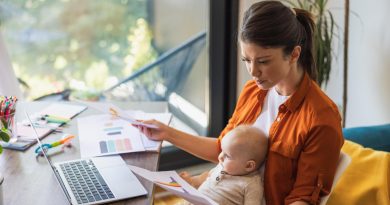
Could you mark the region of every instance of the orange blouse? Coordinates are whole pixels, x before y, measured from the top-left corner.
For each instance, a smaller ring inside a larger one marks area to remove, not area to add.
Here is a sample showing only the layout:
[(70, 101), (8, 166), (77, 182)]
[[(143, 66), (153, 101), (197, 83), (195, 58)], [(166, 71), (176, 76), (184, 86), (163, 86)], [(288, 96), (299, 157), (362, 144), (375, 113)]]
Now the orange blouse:
[[(304, 201), (314, 204), (319, 204), (319, 197), (329, 193), (338, 163), (340, 151), (344, 141), (342, 136), (341, 119), (337, 107), (330, 98), (326, 96), (315, 82), (314, 83), (306, 73), (296, 92), (286, 100), (286, 102), (279, 106), (278, 114), (269, 131), (269, 149), (265, 168), (264, 181), (265, 196), (267, 205), (274, 205), (289, 204), (295, 201)], [(262, 107), (267, 91), (259, 89), (255, 82), (252, 80), (247, 82), (239, 98), (234, 112), (228, 124), (221, 133), (218, 139), (219, 150), (221, 147), (220, 143), (225, 134), (232, 129), (241, 124), (253, 124), (261, 113)]]

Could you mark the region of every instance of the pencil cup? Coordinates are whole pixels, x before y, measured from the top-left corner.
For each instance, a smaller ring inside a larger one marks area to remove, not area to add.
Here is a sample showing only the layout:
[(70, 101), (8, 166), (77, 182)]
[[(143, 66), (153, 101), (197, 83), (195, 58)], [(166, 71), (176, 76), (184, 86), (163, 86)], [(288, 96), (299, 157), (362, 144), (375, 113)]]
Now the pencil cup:
[(0, 140), (8, 142), (9, 140), (17, 137), (17, 128), (15, 118), (15, 113), (10, 114), (1, 116), (0, 117)]

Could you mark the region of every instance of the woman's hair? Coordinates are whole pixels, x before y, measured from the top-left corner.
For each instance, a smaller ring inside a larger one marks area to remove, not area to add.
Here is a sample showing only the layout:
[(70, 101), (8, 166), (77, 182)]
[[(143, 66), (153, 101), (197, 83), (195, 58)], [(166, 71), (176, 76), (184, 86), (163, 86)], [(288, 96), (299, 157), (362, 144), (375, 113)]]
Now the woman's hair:
[(314, 81), (315, 79), (316, 81), (317, 73), (315, 62), (313, 55), (313, 38), (315, 25), (311, 14), (304, 10), (295, 8), (291, 9), (280, 2), (276, 1), (262, 1), (252, 5), (244, 14), (243, 22), (240, 33), (240, 38), (243, 43), (253, 43), (262, 47), (282, 47), (285, 55), (289, 55), (297, 44), (302, 48), (298, 62)]

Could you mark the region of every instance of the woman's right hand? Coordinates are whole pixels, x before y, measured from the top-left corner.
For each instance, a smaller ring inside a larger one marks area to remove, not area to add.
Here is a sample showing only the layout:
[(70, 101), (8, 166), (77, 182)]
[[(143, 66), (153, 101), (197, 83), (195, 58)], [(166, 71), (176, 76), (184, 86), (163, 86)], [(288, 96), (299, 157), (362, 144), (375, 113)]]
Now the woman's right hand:
[(152, 128), (140, 125), (132, 125), (137, 128), (138, 128), (140, 132), (141, 132), (147, 137), (151, 140), (160, 141), (166, 140), (169, 135), (170, 131), (171, 133), (172, 128), (156, 120), (144, 120), (139, 122), (146, 124), (154, 125), (156, 128)]

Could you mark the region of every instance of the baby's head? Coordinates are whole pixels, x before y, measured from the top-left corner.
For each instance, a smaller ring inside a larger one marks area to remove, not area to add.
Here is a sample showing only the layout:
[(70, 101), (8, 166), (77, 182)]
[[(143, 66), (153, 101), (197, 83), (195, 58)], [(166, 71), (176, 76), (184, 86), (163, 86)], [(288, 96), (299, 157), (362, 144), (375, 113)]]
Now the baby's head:
[(223, 167), (224, 171), (231, 175), (244, 175), (252, 172), (258, 169), (265, 159), (267, 151), (268, 143), (268, 139), (264, 133), (259, 129), (255, 127), (246, 125), (240, 125), (234, 129), (229, 132), (222, 140), (221, 145), (222, 151), (218, 158), (220, 163)]

